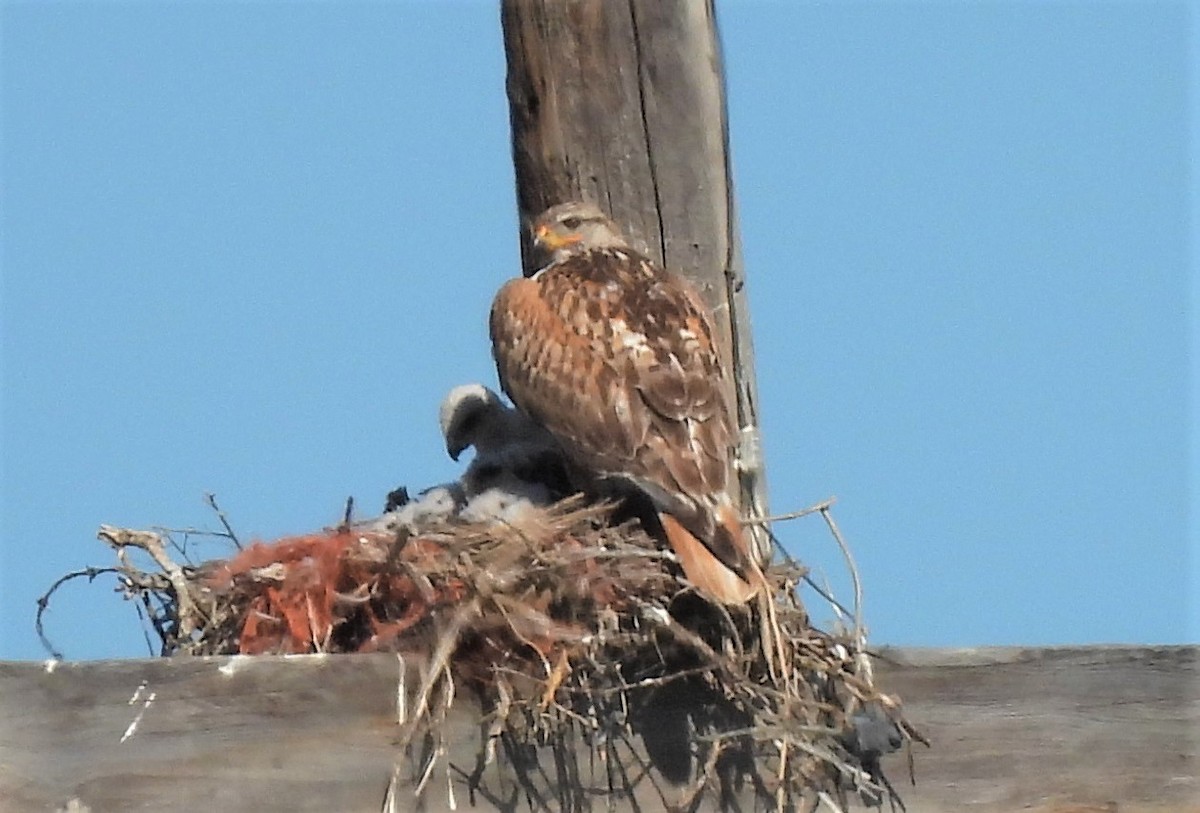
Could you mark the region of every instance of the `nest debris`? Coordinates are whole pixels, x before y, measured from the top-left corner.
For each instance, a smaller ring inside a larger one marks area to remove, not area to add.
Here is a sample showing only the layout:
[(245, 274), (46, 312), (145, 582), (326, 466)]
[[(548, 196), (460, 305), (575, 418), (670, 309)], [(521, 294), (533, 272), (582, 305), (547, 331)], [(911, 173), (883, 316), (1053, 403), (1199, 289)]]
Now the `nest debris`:
[[(117, 553), (120, 590), (137, 602), (166, 655), (373, 652), (420, 653), (423, 665), (417, 682), (399, 688), (401, 741), (415, 766), (411, 782), (420, 795), (437, 765), (457, 772), (471, 798), (492, 796), (482, 777), (491, 765), (532, 810), (588, 810), (598, 798), (645, 798), (647, 784), (667, 809), (694, 810), (704, 803), (734, 810), (749, 795), (756, 810), (847, 810), (850, 803), (904, 805), (878, 765), (880, 754), (925, 738), (905, 719), (897, 700), (875, 689), (861, 631), (825, 632), (812, 626), (796, 591), (807, 572), (795, 561), (777, 562), (765, 571), (771, 592), (749, 607), (721, 607), (701, 598), (687, 583), (674, 557), (633, 523), (614, 524), (611, 505), (586, 503), (577, 496), (509, 522), (438, 521), (417, 530), (382, 519), (246, 547), (228, 559), (180, 564), (172, 559), (172, 533), (101, 527), (99, 537)], [(481, 738), (475, 766), (446, 765), (445, 720), (464, 688), (479, 701)], [(384, 806), (396, 806), (404, 783), (398, 766)]]

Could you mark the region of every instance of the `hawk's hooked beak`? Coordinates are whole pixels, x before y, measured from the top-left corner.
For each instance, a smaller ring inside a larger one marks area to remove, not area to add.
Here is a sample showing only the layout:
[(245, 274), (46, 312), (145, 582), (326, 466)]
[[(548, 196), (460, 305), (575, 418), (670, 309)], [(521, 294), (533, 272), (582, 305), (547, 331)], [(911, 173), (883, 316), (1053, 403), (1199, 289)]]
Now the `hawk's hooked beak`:
[(581, 234), (575, 233), (560, 235), (545, 224), (541, 224), (534, 231), (535, 242), (553, 251), (579, 242), (583, 239)]
[(447, 440), (447, 451), (451, 459), (455, 462), (457, 462), (460, 456), (469, 444), (459, 439), (452, 440)]

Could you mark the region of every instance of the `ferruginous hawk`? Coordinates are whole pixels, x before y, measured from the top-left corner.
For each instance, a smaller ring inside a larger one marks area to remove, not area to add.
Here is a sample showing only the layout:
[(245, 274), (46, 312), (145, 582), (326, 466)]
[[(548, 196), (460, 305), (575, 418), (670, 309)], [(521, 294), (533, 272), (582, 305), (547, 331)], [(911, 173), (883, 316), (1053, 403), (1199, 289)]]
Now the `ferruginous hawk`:
[(650, 499), (666, 538), (690, 582), (707, 595), (729, 605), (747, 602), (765, 583), (729, 493), (729, 473), (736, 424), (723, 395), (726, 377), (705, 307), (689, 284), (631, 247), (614, 223), (593, 204), (572, 202), (550, 208), (532, 223), (535, 246), (549, 255), (550, 263), (528, 278), (510, 280), (497, 294), (491, 311), (490, 329), (501, 385), (517, 407), (554, 436), (573, 467), (591, 473), (602, 488), (635, 489)]

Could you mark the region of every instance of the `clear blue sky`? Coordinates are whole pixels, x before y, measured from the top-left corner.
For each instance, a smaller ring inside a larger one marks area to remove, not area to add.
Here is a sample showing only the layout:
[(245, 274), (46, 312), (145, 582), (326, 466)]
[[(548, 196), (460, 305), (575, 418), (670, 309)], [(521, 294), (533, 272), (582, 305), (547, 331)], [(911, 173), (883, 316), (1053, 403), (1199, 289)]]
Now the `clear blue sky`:
[[(873, 642), (926, 645), (1200, 641), (1200, 562), (1197, 557), (1197, 285), (1195, 8), (1181, 3), (761, 3), (721, 2), (736, 179), (751, 297), (773, 508), (782, 512), (836, 494), (836, 515), (859, 560)], [(214, 491), (241, 536), (269, 538), (334, 523), (348, 494), (374, 509), (394, 485), (425, 486), (456, 475), (437, 432), (436, 404), (453, 384), (494, 380), (485, 323), (491, 295), (519, 267), (503, 61), (496, 2), (2, 4), (2, 507), (0, 531), (0, 658), (43, 658), (33, 630), (34, 600), (61, 573), (112, 558), (94, 536), (98, 524), (216, 527), (201, 495)], [(146, 651), (134, 608), (113, 595), (111, 578), (60, 590), (47, 618), (51, 638), (72, 658), (140, 656)], [(850, 599), (839, 555), (816, 518), (780, 526), (786, 544)]]

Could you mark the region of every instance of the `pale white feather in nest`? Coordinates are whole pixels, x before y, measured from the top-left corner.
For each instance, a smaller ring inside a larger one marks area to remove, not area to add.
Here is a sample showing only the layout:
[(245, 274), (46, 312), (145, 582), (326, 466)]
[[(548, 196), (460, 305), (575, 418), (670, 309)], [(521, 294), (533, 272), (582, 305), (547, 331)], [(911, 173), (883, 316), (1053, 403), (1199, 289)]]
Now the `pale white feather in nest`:
[(475, 449), (474, 457), (459, 481), (467, 504), (459, 512), (459, 518), (474, 522), (498, 521), (513, 522), (532, 507), (548, 505), (570, 492), (561, 452), (554, 438), (522, 412), (504, 403), (496, 392), (481, 384), (473, 383), (456, 387), (447, 394), (440, 407), (439, 418), (448, 454), (456, 461), (469, 446)]
[(416, 534), (448, 521), (459, 515), (467, 502), (461, 483), (454, 481), (426, 488), (414, 498), (374, 519), (355, 525), (359, 530), (370, 531), (393, 532), (402, 527), (411, 533)]

